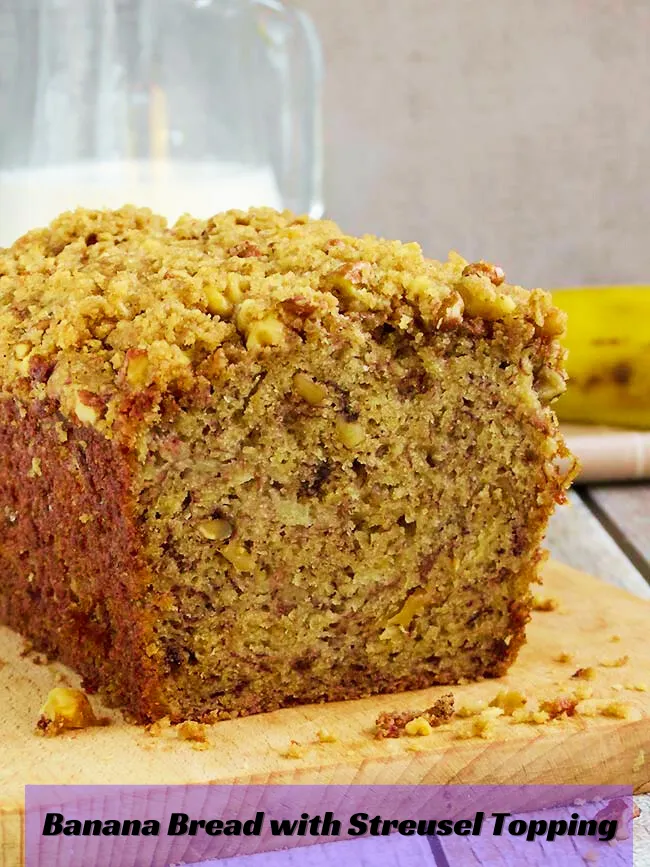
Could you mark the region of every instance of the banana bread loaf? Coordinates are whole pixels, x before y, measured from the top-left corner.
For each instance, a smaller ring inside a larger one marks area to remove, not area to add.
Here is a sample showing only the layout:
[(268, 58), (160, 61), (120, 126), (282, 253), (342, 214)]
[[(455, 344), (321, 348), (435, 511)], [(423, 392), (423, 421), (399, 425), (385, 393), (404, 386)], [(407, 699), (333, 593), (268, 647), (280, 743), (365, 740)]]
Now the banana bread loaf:
[(418, 245), (344, 236), (335, 224), (262, 209), (221, 214), (205, 221), (182, 217), (173, 228), (147, 210), (128, 207), (115, 211), (78, 210), (24, 236), (0, 256), (0, 620), (82, 674), (85, 686), (138, 719), (225, 718), (300, 703), (336, 700), (504, 673), (523, 642), (547, 519), (570, 481), (557, 459), (568, 455), (549, 402), (564, 389), (561, 315), (545, 292), (507, 285), (500, 268), (451, 256), (445, 264), (425, 259)]

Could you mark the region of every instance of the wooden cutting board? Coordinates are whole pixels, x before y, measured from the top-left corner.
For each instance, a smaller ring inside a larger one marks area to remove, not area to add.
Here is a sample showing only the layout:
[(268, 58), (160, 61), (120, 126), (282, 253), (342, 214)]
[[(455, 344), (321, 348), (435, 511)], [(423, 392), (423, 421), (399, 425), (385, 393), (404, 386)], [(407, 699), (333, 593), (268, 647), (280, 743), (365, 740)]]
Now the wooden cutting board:
[(599, 426), (562, 423), (561, 427), (570, 449), (580, 460), (582, 467), (578, 481), (582, 483), (650, 479), (650, 431), (638, 431)]
[[(216, 724), (207, 730), (208, 748), (181, 740), (173, 727), (153, 736), (140, 727), (124, 723), (118, 713), (112, 712), (112, 725), (46, 738), (33, 734), (39, 708), (62, 672), (75, 687), (79, 681), (62, 666), (36, 663), (19, 655), (24, 642), (5, 628), (0, 632), (0, 734), (0, 867), (21, 864), (24, 784), (168, 784), (183, 783), (498, 784), (631, 784), (637, 792), (650, 791), (650, 691), (627, 690), (628, 685), (650, 684), (650, 604), (568, 567), (551, 562), (545, 568), (544, 596), (558, 600), (557, 610), (534, 613), (527, 643), (508, 675), (501, 679), (453, 687), (457, 707), (478, 699), (491, 700), (499, 689), (516, 689), (532, 701), (568, 695), (583, 681), (570, 678), (578, 667), (595, 667), (596, 679), (589, 682), (595, 698), (626, 702), (636, 719), (575, 716), (543, 725), (513, 724), (507, 716), (498, 720), (491, 739), (458, 737), (472, 721), (456, 719), (424, 737), (375, 740), (372, 726), (380, 711), (422, 710), (448, 689), (439, 687), (416, 692), (334, 704), (296, 708)], [(320, 743), (316, 732), (326, 730), (336, 737), (335, 742)], [(605, 667), (599, 663), (630, 657), (621, 667)], [(573, 654), (569, 662), (555, 661), (560, 653)]]

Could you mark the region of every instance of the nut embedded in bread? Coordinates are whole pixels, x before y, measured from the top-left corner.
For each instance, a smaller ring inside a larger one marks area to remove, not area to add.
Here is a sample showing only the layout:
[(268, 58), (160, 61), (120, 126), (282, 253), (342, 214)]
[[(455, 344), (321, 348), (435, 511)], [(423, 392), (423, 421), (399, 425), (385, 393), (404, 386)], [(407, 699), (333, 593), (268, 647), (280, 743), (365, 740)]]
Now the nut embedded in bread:
[(445, 264), (426, 259), (417, 244), (344, 236), (335, 224), (262, 209), (221, 214), (205, 221), (182, 217), (173, 228), (147, 210), (69, 212), (0, 253), (0, 574), (0, 619), (81, 673), (85, 685), (142, 720), (237, 716), (294, 704), (356, 697), (503, 674), (523, 641), (546, 523), (569, 480), (556, 460), (567, 453), (549, 402), (564, 387), (561, 315), (545, 292), (509, 286), (500, 270), (453, 255)]

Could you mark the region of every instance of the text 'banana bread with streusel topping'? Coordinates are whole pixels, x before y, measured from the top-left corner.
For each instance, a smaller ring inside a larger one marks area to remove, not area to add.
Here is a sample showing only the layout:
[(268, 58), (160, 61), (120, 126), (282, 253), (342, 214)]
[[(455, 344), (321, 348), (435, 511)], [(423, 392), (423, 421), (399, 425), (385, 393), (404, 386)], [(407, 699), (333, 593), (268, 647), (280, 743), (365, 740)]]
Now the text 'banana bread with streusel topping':
[(523, 642), (547, 519), (568, 485), (567, 452), (549, 403), (564, 389), (561, 315), (545, 292), (508, 285), (499, 268), (452, 254), (447, 263), (427, 260), (417, 244), (344, 236), (335, 224), (262, 209), (226, 212), (204, 221), (183, 216), (172, 228), (148, 210), (126, 207), (115, 211), (78, 210), (24, 236), (0, 255), (0, 620), (24, 634), (34, 646), (80, 671), (85, 685), (141, 722), (159, 717), (227, 718), (302, 703), (344, 699), (504, 673)]

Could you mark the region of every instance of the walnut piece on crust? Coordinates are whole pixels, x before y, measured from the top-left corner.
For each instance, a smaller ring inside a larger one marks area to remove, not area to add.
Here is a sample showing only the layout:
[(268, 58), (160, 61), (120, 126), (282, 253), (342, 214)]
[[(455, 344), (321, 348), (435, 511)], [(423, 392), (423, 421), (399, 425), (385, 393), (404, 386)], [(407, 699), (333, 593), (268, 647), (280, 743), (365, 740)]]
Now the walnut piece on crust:
[(385, 712), (380, 713), (375, 722), (376, 729), (375, 736), (378, 739), (399, 737), (409, 733), (405, 731), (408, 723), (421, 718), (433, 728), (450, 720), (454, 713), (454, 697), (452, 693), (442, 695), (431, 707), (423, 711)]
[(78, 689), (58, 686), (52, 689), (49, 693), (45, 703), (41, 709), (36, 730), (38, 734), (49, 736), (56, 736), (67, 730), (81, 729), (106, 724), (106, 720), (97, 718), (85, 693)]

